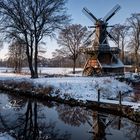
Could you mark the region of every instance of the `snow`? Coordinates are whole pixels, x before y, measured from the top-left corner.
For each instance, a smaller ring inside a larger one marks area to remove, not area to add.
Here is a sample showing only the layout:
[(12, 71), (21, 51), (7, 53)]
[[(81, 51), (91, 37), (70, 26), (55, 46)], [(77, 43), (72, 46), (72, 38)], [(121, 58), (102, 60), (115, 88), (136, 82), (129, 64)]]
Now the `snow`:
[[(70, 74), (71, 76), (73, 69), (72, 68), (58, 67), (60, 68), (56, 67), (39, 67), (38, 70), (39, 74), (57, 74), (66, 75)], [(30, 73), (29, 70), (29, 68), (25, 68), (27, 67), (23, 68), (22, 67), (22, 72), (29, 73)], [(79, 72), (79, 70), (81, 75), (82, 69), (83, 68), (76, 68), (76, 71)]]
[(12, 73), (0, 73), (0, 77), (1, 81), (3, 79), (10, 79), (15, 78), (18, 77), (16, 78), (22, 77), (20, 78), (26, 77), (30, 77), (28, 75), (24, 75)]
[(73, 97), (78, 100), (84, 100), (82, 101), (97, 99), (97, 90), (100, 89), (101, 93), (101, 97), (106, 99), (109, 98), (116, 98), (118, 92), (121, 91), (122, 93), (133, 89), (127, 85), (118, 81), (111, 77), (103, 77), (99, 78), (95, 77), (63, 77), (61, 78), (47, 78), (34, 79), (33, 81), (36, 86), (41, 84), (42, 85), (45, 87), (45, 86), (49, 85), (53, 86), (56, 91), (59, 89), (60, 91), (59, 96), (61, 96), (61, 98), (64, 98), (64, 96), (68, 96), (66, 95)]
[[(122, 105), (123, 105), (129, 106), (136, 111), (140, 111), (140, 103), (132, 102), (126, 101), (122, 101)], [(120, 102), (118, 101), (112, 100), (102, 99), (101, 98), (101, 102), (106, 103), (118, 104)]]
[[(0, 80), (13, 80), (17, 82), (23, 81), (27, 81), (32, 83), (35, 87), (40, 87), (40, 84), (43, 88), (44, 87), (52, 86), (54, 90), (53, 89), (53, 93), (51, 93), (51, 96), (58, 96), (64, 99), (67, 99), (72, 98), (77, 100), (81, 100), (84, 102), (86, 102), (88, 100), (93, 101), (97, 101), (98, 91), (100, 88), (101, 101), (104, 102), (114, 103), (118, 103), (118, 101), (117, 99), (119, 91), (129, 98), (130, 94), (131, 93), (128, 92), (133, 90), (130, 86), (123, 82), (120, 82), (113, 77), (75, 77), (60, 77), (46, 78), (30, 79), (28, 75), (21, 75), (9, 73), (0, 73)], [(140, 103), (135, 103), (131, 101), (125, 100), (128, 98), (124, 98), (122, 102), (122, 104), (127, 105), (129, 105), (136, 110), (140, 109)], [(61, 74), (61, 71), (63, 74), (64, 70), (64, 69), (58, 69), (57, 71), (57, 68), (49, 70), (47, 70), (47, 67), (45, 72), (45, 69), (41, 70), (43, 71), (46, 73), (47, 72), (57, 73), (57, 72)], [(70, 71), (70, 69), (67, 70), (65, 67), (65, 72), (66, 71)]]
[[(72, 73), (73, 69), (71, 68), (59, 67), (61, 68), (55, 67), (39, 67), (38, 69), (39, 75), (40, 77), (43, 73), (43, 75), (47, 74), (45, 75), (51, 75), (56, 74), (61, 75), (77, 76), (82, 76), (82, 73), (83, 69), (81, 68), (76, 68), (76, 74), (74, 75)], [(13, 73), (14, 69), (10, 68), (2, 67), (0, 67), (0, 72), (3, 73), (5, 73), (3, 75), (5, 75), (6, 72), (7, 73), (9, 73), (9, 76), (16, 76), (18, 75)], [(25, 73), (27, 74), (25, 75), (30, 74), (29, 68), (25, 67), (23, 69), (22, 67), (22, 71), (23, 75)], [(20, 76), (19, 74), (18, 76)]]
[[(120, 82), (112, 77), (99, 77), (101, 78), (95, 77), (65, 77), (61, 78), (47, 78), (34, 79), (33, 82), (36, 86), (41, 85), (45, 86), (49, 85), (53, 86), (55, 90), (52, 96), (56, 96), (59, 94), (59, 98), (60, 97), (63, 99), (73, 98), (77, 100), (81, 100), (85, 102), (88, 101), (97, 101), (98, 91), (98, 89), (100, 89), (100, 93), (101, 99), (100, 101), (106, 103), (119, 104), (119, 101), (117, 100), (116, 99), (119, 93), (119, 91), (129, 97), (130, 93), (129, 95), (128, 91), (132, 91), (132, 88), (128, 85), (124, 83)], [(123, 105), (131, 106), (134, 110), (140, 110), (140, 103), (135, 103), (131, 101), (128, 101), (124, 99), (122, 102), (122, 106)], [(59, 93), (58, 94), (57, 92), (59, 89)]]

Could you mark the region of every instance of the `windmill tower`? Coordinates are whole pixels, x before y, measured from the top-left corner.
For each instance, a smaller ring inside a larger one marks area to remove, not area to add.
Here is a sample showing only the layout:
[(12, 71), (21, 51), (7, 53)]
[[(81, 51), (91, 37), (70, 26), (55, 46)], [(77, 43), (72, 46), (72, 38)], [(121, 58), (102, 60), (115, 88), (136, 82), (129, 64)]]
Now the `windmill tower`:
[(87, 8), (83, 8), (83, 11), (94, 24), (94, 26), (90, 26), (90, 28), (95, 28), (95, 29), (89, 36), (86, 41), (88, 41), (90, 37), (91, 38), (93, 34), (95, 34), (95, 38), (92, 41), (92, 46), (90, 47), (84, 48), (81, 50), (88, 55), (88, 58), (84, 67), (83, 74), (83, 75), (88, 76), (103, 74), (107, 74), (116, 73), (123, 74), (124, 70), (124, 66), (120, 59), (119, 59), (118, 55), (120, 51), (118, 47), (110, 47), (108, 41), (108, 37), (110, 37), (113, 41), (117, 42), (115, 40), (107, 30), (108, 27), (112, 27), (113, 26), (108, 26), (108, 22), (115, 14), (121, 7), (118, 5), (116, 5), (116, 6), (112, 8), (108, 14), (102, 19), (97, 19)]

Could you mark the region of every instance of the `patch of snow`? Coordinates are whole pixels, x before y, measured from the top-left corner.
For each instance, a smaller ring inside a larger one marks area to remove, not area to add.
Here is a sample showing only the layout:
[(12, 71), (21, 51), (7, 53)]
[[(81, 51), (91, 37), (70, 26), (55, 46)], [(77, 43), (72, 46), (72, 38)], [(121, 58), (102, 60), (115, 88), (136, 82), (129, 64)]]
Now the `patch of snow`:
[[(132, 108), (136, 111), (140, 111), (140, 103), (131, 102), (127, 101), (122, 101), (122, 105), (130, 106)], [(102, 99), (101, 98), (101, 102), (107, 103), (118, 104), (119, 104), (119, 101), (112, 100)]]

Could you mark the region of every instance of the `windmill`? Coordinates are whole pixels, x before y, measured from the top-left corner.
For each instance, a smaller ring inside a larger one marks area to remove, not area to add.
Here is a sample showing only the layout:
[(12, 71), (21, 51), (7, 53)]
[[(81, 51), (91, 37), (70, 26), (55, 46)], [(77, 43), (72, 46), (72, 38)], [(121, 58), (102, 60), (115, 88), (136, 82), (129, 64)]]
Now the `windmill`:
[(82, 10), (85, 15), (92, 21), (94, 25), (89, 27), (91, 28), (95, 28), (91, 34), (88, 37), (85, 42), (85, 43), (88, 42), (89, 38), (91, 38), (93, 34), (95, 34), (95, 38), (92, 41), (92, 46), (87, 48), (84, 48), (83, 50), (87, 55), (88, 53), (88, 59), (86, 62), (85, 67), (84, 65), (83, 75), (89, 76), (90, 75), (98, 74), (115, 73), (123, 73), (124, 66), (123, 65), (123, 64), (118, 57), (119, 52), (120, 52), (119, 48), (115, 47), (110, 47), (108, 42), (108, 38), (106, 37), (109, 37), (114, 41), (116, 42), (115, 38), (113, 38), (113, 37), (107, 30), (108, 27), (114, 27), (112, 26), (108, 26), (108, 21), (119, 11), (121, 7), (118, 4), (110, 10), (104, 18), (99, 18), (101, 19), (96, 18), (86, 7)]

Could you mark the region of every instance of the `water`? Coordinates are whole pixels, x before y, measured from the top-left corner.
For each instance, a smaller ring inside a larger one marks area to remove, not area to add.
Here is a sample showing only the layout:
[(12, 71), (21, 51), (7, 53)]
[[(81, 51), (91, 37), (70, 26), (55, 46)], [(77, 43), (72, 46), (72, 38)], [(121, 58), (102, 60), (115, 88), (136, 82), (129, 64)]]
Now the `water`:
[(106, 114), (84, 108), (78, 107), (71, 107), (67, 105), (61, 104), (54, 102), (41, 102), (31, 99), (27, 99), (22, 97), (12, 96), (4, 93), (0, 93), (0, 133), (5, 133), (11, 136), (17, 140), (100, 140), (104, 139), (111, 140), (140, 140), (140, 124), (137, 124), (127, 119), (120, 116), (115, 116), (110, 114)]
[(136, 86), (137, 85), (133, 86), (134, 94), (134, 101), (139, 102), (140, 102), (140, 85), (139, 84)]

